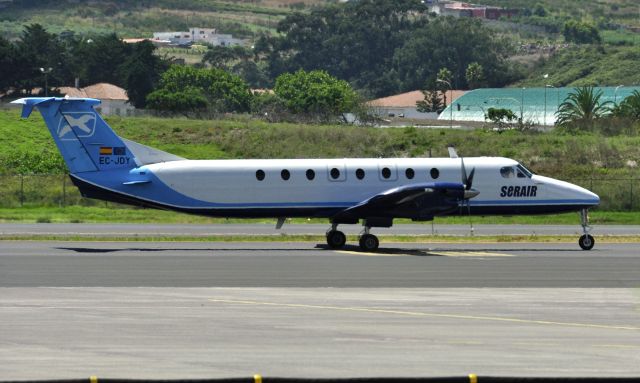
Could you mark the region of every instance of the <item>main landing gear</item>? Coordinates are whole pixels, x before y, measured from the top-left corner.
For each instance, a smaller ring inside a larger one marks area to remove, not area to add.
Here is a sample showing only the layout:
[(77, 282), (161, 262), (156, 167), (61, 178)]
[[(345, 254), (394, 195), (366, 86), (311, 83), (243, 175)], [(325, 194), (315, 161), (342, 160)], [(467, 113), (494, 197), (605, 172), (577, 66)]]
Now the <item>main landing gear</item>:
[(342, 232), (337, 230), (338, 224), (332, 223), (332, 227), (326, 233), (326, 238), (328, 246), (333, 249), (339, 249), (343, 247), (346, 243), (346, 235)]
[(594, 237), (589, 234), (591, 227), (589, 226), (588, 213), (587, 209), (582, 209), (580, 212), (581, 225), (583, 229), (584, 234), (580, 237), (578, 242), (580, 247), (584, 250), (591, 250), (595, 243)]
[[(376, 235), (370, 234), (370, 227), (365, 225), (364, 229), (359, 238), (359, 245), (361, 250), (370, 252), (378, 250), (379, 245), (379, 241)], [(327, 243), (330, 248), (334, 249), (338, 249), (343, 248), (346, 243), (346, 237), (344, 233), (337, 230), (337, 224), (332, 224), (332, 227), (327, 231), (326, 236)]]

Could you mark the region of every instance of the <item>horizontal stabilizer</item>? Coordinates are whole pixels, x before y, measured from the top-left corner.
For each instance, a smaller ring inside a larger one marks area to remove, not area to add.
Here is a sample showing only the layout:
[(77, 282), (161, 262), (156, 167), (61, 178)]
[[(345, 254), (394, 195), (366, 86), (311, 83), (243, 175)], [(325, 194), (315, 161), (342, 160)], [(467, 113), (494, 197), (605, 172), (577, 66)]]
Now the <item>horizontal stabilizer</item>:
[(186, 159), (160, 150), (126, 139), (122, 138), (121, 139), (124, 143), (133, 154), (135, 158), (136, 165), (140, 166), (163, 162), (180, 161)]

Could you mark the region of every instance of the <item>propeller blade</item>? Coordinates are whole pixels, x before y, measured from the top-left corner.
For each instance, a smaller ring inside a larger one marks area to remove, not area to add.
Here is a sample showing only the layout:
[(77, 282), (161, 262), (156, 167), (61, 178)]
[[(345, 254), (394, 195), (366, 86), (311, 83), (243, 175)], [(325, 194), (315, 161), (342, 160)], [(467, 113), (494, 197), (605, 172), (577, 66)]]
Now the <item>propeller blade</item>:
[(470, 190), (472, 186), (473, 179), (475, 171), (475, 168), (473, 168), (470, 173), (465, 184), (465, 188), (466, 190)]
[(462, 157), (460, 157), (461, 161), (461, 168), (462, 184), (465, 185), (466, 185), (467, 181), (467, 176), (466, 169), (464, 163), (464, 161)]

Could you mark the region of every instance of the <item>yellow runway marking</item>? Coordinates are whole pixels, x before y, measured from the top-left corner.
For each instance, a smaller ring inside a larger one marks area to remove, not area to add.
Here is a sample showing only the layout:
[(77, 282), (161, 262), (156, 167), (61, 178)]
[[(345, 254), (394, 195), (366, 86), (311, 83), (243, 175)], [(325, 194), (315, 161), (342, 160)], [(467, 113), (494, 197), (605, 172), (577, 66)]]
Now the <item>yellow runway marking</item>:
[(454, 257), (512, 257), (515, 255), (503, 253), (471, 251), (429, 251), (429, 254)]
[(444, 314), (396, 310), (372, 308), (331, 306), (319, 305), (295, 304), (282, 303), (258, 301), (222, 299), (210, 298), (209, 301), (220, 303), (249, 305), (296, 308), (328, 310), (388, 314), (416, 317), (443, 318), (486, 321), (502, 322), (509, 323), (526, 324), (549, 325), (571, 327), (617, 330), (621, 330), (640, 331), (640, 327), (632, 326), (624, 326), (593, 324), (587, 323), (564, 322), (537, 320), (533, 320), (503, 317), (481, 316), (454, 314)]

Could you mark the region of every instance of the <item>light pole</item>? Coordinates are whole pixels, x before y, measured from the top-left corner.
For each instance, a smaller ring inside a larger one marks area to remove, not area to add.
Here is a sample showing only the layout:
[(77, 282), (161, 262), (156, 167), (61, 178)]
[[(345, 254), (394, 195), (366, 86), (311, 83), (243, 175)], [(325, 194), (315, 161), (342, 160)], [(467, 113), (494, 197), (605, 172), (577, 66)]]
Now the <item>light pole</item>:
[(39, 68), (42, 74), (43, 73), (45, 76), (45, 97), (48, 97), (48, 74), (52, 72), (50, 71), (54, 68), (50, 67), (46, 69), (42, 67), (40, 68)]
[(444, 83), (444, 84), (448, 85), (450, 92), (450, 100), (449, 104), (450, 114), (450, 129), (452, 129), (452, 115), (453, 109), (452, 90), (452, 86), (450, 82), (446, 80), (441, 79), (437, 79), (436, 82)]
[(619, 88), (624, 87), (624, 85), (620, 85), (616, 87), (614, 93), (614, 106), (617, 106), (617, 93), (619, 89)]
[[(556, 89), (557, 93), (557, 103), (556, 110), (557, 110), (559, 103), (559, 89), (552, 85), (548, 84), (546, 84), (545, 87), (545, 126), (546, 124), (546, 89), (548, 88), (552, 88)], [(555, 124), (555, 118), (554, 120), (554, 126)]]
[(524, 123), (523, 118), (524, 99), (524, 92), (526, 88), (524, 87), (523, 86), (521, 93), (521, 114), (520, 118), (521, 120), (521, 124), (523, 124)]
[[(544, 116), (543, 125), (547, 126), (546, 125), (546, 121), (547, 105), (547, 90), (546, 92), (547, 87), (545, 83), (544, 94)], [(549, 74), (544, 74), (543, 77), (545, 80), (548, 79)]]

